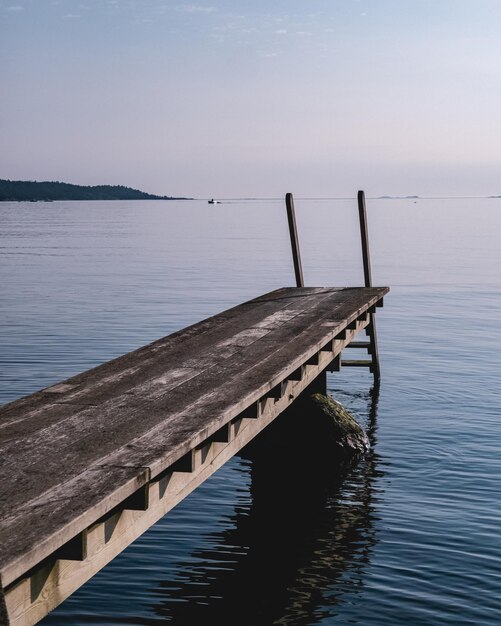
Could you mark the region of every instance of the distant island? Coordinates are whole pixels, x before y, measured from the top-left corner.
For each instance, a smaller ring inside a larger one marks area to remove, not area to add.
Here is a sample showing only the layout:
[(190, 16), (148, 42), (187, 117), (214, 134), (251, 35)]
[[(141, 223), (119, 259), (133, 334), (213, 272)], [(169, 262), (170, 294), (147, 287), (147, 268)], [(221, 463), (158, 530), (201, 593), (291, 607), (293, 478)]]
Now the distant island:
[(67, 201), (120, 200), (186, 200), (190, 198), (163, 196), (158, 196), (120, 185), (83, 186), (60, 182), (17, 181), (0, 179), (0, 201), (52, 201), (63, 200)]
[(412, 195), (408, 196), (381, 196), (377, 199), (417, 199), (421, 198), (417, 195)]

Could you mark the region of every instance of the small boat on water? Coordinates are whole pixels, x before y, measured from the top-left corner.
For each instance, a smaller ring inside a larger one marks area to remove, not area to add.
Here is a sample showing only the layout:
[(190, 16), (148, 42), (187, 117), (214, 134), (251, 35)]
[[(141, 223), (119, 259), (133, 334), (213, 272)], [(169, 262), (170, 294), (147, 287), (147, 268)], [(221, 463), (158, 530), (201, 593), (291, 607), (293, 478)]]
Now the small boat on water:
[(213, 199), (208, 200), (208, 204), (219, 204), (220, 202), (212, 198)]

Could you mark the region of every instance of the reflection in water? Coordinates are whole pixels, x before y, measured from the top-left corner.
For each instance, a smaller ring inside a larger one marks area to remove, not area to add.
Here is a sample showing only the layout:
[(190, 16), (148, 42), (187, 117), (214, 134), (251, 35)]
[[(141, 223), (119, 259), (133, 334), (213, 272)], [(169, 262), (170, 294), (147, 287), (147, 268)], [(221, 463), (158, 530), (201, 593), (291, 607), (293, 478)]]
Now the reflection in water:
[[(272, 475), (254, 481), (255, 506), (251, 511), (248, 489), (253, 461), (235, 459), (46, 618), (45, 623), (60, 626), (150, 623), (200, 624), (197, 615), (229, 621), (236, 601), (242, 602), (241, 615), (256, 623), (312, 610), (308, 624), (356, 623), (391, 626), (433, 624), (499, 626), (499, 593), (501, 582), (499, 517), (501, 461), (499, 382), (501, 377), (500, 340), (501, 199), (420, 200), (418, 212), (409, 200), (372, 200), (371, 247), (376, 251), (374, 273), (392, 288), (391, 302), (378, 316), (383, 370), (377, 448), (391, 464), (369, 458), (348, 474), (342, 486), (312, 471), (307, 495), (299, 486), (291, 504)], [(45, 387), (250, 298), (290, 283), (292, 272), (282, 202), (239, 202), (207, 211), (207, 202), (127, 202), (0, 203), (0, 270), (3, 279), (0, 303), (0, 403), (12, 400)], [(310, 285), (358, 284), (362, 275), (353, 200), (304, 201), (297, 208)], [(261, 584), (261, 599), (252, 590), (276, 563), (266, 553), (267, 534), (257, 536), (247, 518), (257, 519), (271, 535), (274, 514), (290, 535), (273, 537), (278, 551), (285, 543), (287, 579), (275, 568), (268, 593)], [(365, 419), (369, 400), (354, 393), (371, 375), (353, 369), (331, 377), (336, 398)], [(316, 568), (312, 550), (341, 557), (305, 593), (298, 581)], [(260, 490), (274, 491), (278, 500), (267, 509), (257, 501)], [(300, 486), (309, 467), (301, 458), (302, 472), (288, 471)], [(343, 528), (358, 527), (359, 545)], [(245, 564), (262, 554), (258, 572)], [(310, 534), (291, 542), (295, 527)], [(375, 478), (375, 468), (385, 468), (385, 481)], [(190, 595), (204, 606), (186, 608)], [(310, 519), (295, 518), (310, 506)], [(333, 232), (346, 234), (333, 244)], [(214, 553), (201, 551), (214, 542)], [(236, 525), (232, 533), (215, 532)], [(377, 501), (384, 483), (384, 502)], [(329, 510), (322, 513), (321, 498)]]
[[(308, 624), (336, 612), (335, 605), (342, 602), (343, 591), (354, 592), (361, 583), (363, 570), (369, 562), (372, 547), (377, 541), (374, 528), (375, 482), (377, 475), (377, 456), (373, 451), (343, 475), (313, 437), (301, 431), (301, 437), (295, 437), (289, 415), (285, 413), (240, 454), (251, 461), (251, 507), (235, 510), (232, 527), (211, 538), (216, 549), (202, 550), (192, 554), (198, 565), (187, 562), (179, 564), (179, 580), (162, 581), (156, 591), (160, 599), (153, 609), (162, 621), (185, 625), (204, 623), (224, 625)], [(367, 397), (369, 418), (368, 427), (371, 443), (375, 443), (377, 396)], [(158, 621), (145, 618), (137, 623), (152, 624)]]

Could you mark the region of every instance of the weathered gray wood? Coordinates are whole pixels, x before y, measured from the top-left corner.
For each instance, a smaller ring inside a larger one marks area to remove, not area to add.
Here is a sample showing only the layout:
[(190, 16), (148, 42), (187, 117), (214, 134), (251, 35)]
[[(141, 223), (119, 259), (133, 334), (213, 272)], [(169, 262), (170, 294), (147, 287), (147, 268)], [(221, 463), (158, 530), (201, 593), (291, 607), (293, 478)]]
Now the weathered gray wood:
[[(214, 373), (221, 376), (234, 374), (239, 364), (245, 366), (245, 359), (241, 353), (238, 359), (233, 359), (230, 363), (219, 368), (207, 370), (195, 378), (189, 379), (178, 389), (172, 389), (171, 385), (166, 384), (169, 394), (160, 393), (156, 399), (150, 394), (151, 384), (142, 389), (143, 393), (134, 395), (137, 386), (128, 393), (126, 398), (120, 397), (119, 404), (113, 398), (97, 407), (87, 407), (82, 410), (78, 407), (67, 407), (75, 416), (64, 421), (62, 434), (60, 429), (45, 430), (35, 438), (14, 441), (3, 449), (5, 460), (10, 452), (18, 459), (24, 453), (28, 456), (23, 461), (23, 467), (34, 465), (37, 459), (36, 452), (40, 453), (44, 462), (49, 453), (77, 440), (82, 443), (79, 458), (84, 458), (87, 452), (95, 457), (91, 460), (96, 460), (96, 436), (101, 437), (101, 430), (105, 430), (103, 438), (99, 441), (100, 447), (99, 452), (108, 451), (102, 447), (107, 443), (116, 449), (121, 437), (128, 441), (138, 434), (138, 428), (146, 432), (151, 423), (159, 420), (159, 416), (150, 411), (160, 403), (162, 409), (178, 410), (180, 401), (183, 409), (192, 409), (187, 400), (201, 394), (205, 390), (210, 393), (214, 391)], [(246, 353), (251, 365), (255, 365), (256, 358), (273, 353), (273, 347), (283, 348), (283, 343), (287, 343), (296, 336), (297, 325), (289, 332), (276, 333), (270, 343), (263, 340), (259, 343), (260, 350)], [(137, 415), (142, 414), (145, 401), (150, 401), (149, 421), (144, 418), (139, 420)], [(317, 308), (311, 315), (312, 320), (318, 320), (321, 311)], [(113, 423), (112, 419), (115, 412), (120, 414), (119, 424)], [(163, 396), (168, 402), (168, 406), (164, 407)], [(303, 321), (308, 326), (308, 319), (303, 317)], [(330, 312), (331, 306), (328, 302), (327, 307)], [(60, 411), (61, 407), (57, 406), (55, 410)], [(290, 330), (287, 325), (283, 331)], [(205, 407), (205, 399), (201, 399)], [(62, 460), (58, 456), (57, 463)]]
[[(70, 480), (61, 483), (48, 492), (44, 492), (37, 498), (20, 504), (15, 511), (8, 513), (0, 522), (0, 534), (1, 542), (0, 553), (1, 577), (2, 587), (10, 584), (29, 569), (60, 548), (79, 533), (126, 499), (149, 481), (149, 471), (145, 468), (110, 467), (104, 468), (94, 466)], [(14, 477), (12, 481), (15, 487), (16, 482)]]
[[(137, 465), (146, 465), (150, 467), (154, 476), (186, 449), (181, 442), (190, 440), (187, 436), (188, 429), (203, 426), (203, 430), (191, 434), (191, 441), (197, 444), (219, 428), (223, 422), (234, 417), (247, 406), (269, 391), (277, 384), (314, 354), (317, 362), (316, 353), (336, 331), (350, 313), (354, 316), (360, 312), (349, 302), (338, 314), (341, 320), (325, 327), (313, 325), (314, 320), (322, 320), (325, 315), (335, 318), (336, 313), (331, 301), (325, 301), (303, 318), (304, 331), (300, 332), (298, 322), (292, 328), (287, 324), (271, 339), (264, 339), (254, 345), (252, 350), (244, 351), (229, 364), (215, 367), (192, 380), (165, 398), (150, 404), (149, 409), (152, 413), (163, 415), (170, 408), (175, 414), (164, 420), (159, 417), (159, 426), (137, 440), (130, 443), (125, 450), (111, 456), (113, 464), (127, 462)], [(195, 401), (187, 405), (186, 390)], [(163, 459), (158, 466), (154, 458)], [(214, 378), (220, 382), (214, 387)]]
[[(166, 409), (171, 414), (182, 408), (189, 409), (189, 403), (205, 390), (214, 392), (216, 378), (212, 360), (206, 358), (212, 347), (216, 362), (223, 364), (229, 359), (229, 365), (218, 366), (220, 375), (232, 376), (235, 372), (235, 360), (220, 354), (220, 347), (249, 330), (246, 325), (269, 324), (271, 319), (276, 322), (275, 310), (287, 307), (292, 315), (282, 316), (282, 326), (298, 315), (306, 312), (322, 300), (314, 298), (304, 303), (296, 291), (292, 298), (279, 291), (271, 302), (267, 297), (253, 301), (255, 310), (252, 316), (244, 305), (232, 311), (233, 315), (225, 313), (208, 330), (205, 322), (201, 322), (202, 332), (192, 327), (188, 329), (186, 343), (179, 342), (179, 332), (170, 343), (168, 338), (150, 345), (151, 350), (142, 349), (70, 379), (64, 384), (73, 388), (65, 392), (71, 395), (67, 400), (40, 392), (5, 407), (6, 424), (0, 419), (0, 471), (16, 474), (19, 489), (14, 493), (7, 493), (7, 502), (2, 502), (4, 494), (0, 487), (0, 503), (3, 509), (16, 507), (19, 501), (28, 500), (41, 491), (59, 483), (64, 476), (64, 468), (69, 467), (70, 472), (83, 471), (91, 464), (145, 433), (152, 427), (164, 419)], [(197, 359), (204, 365), (184, 376), (184, 362)], [(72, 404), (79, 389), (86, 394), (87, 405)], [(330, 295), (324, 290), (314, 290), (321, 298)], [(31, 478), (35, 472), (41, 477), (36, 485)], [(268, 344), (264, 344), (265, 354), (269, 352)], [(97, 400), (91, 403), (93, 392)], [(162, 405), (157, 411), (157, 399)], [(156, 350), (163, 342), (164, 348)], [(243, 351), (241, 345), (236, 352)]]
[[(187, 345), (188, 352), (178, 354), (176, 350), (167, 350), (158, 356), (157, 368), (146, 365), (151, 379), (144, 381), (144, 371), (138, 376), (140, 383), (128, 375), (129, 370), (140, 370), (141, 354), (137, 366), (128, 368), (126, 381), (119, 380), (108, 372), (106, 377), (108, 392), (107, 400), (102, 384), (96, 392), (100, 401), (95, 404), (66, 406), (39, 396), (37, 406), (25, 415), (27, 430), (18, 437), (12, 437), (12, 428), (0, 429), (2, 459), (0, 466), (20, 467), (20, 477), (27, 471), (45, 470), (46, 480), (55, 480), (57, 470), (68, 455), (74, 469), (77, 462), (82, 470), (102, 456), (148, 431), (150, 427), (163, 420), (165, 410), (175, 414), (183, 409), (186, 414), (191, 408), (190, 401), (199, 397), (204, 405), (203, 393), (220, 393), (218, 379), (231, 378), (248, 364), (254, 366), (257, 360), (268, 356), (296, 337), (297, 329), (316, 322), (324, 309), (332, 317), (336, 309), (331, 302), (336, 291), (323, 290), (299, 306), (302, 299), (291, 300), (290, 307), (295, 309), (296, 316), (273, 331), (269, 338), (264, 337), (250, 350), (240, 350), (231, 358), (220, 358), (220, 366), (200, 368), (195, 375), (181, 376), (185, 359), (193, 360), (191, 350), (205, 354), (210, 350), (199, 341), (196, 346)], [(40, 429), (41, 413), (57, 413), (59, 420), (44, 429)], [(27, 476), (22, 490), (16, 497), (23, 498), (32, 480)], [(347, 289), (344, 304), (352, 314), (350, 295)], [(91, 385), (94, 390), (95, 370), (91, 370)], [(85, 390), (85, 375), (79, 375)], [(48, 463), (53, 465), (55, 473), (51, 473)], [(23, 426), (16, 423), (16, 432)], [(36, 431), (30, 430), (36, 421)], [(215, 348), (216, 354), (220, 344), (216, 343)], [(346, 314), (341, 312), (340, 319)]]
[(39, 620), (92, 576), (157, 520), (185, 497), (268, 425), (297, 397), (316, 379), (331, 357), (326, 353), (322, 353), (318, 368), (309, 368), (301, 381), (287, 383), (287, 394), (277, 401), (267, 400), (263, 403), (258, 418), (240, 418), (230, 423), (230, 441), (225, 445), (215, 442), (196, 449), (189, 468), (179, 472), (178, 464), (147, 485), (149, 506), (146, 511), (127, 509), (123, 506), (116, 508), (101, 518), (86, 531), (87, 557), (82, 563), (69, 560), (56, 560), (52, 557), (31, 571), (6, 590), (5, 598), (11, 626), (27, 626)]
[(30, 568), (66, 544), (117, 505), (137, 511), (148, 509), (147, 491), (140, 489), (169, 468), (190, 474), (195, 469), (197, 453), (206, 454), (207, 444), (219, 445), (229, 440), (238, 424), (260, 416), (263, 402), (289, 401), (285, 380), (302, 381), (306, 368), (319, 364), (319, 353), (327, 366), (348, 325), (356, 330), (367, 324), (365, 313), (382, 299), (388, 288), (302, 289), (281, 289), (241, 305), (114, 360), (0, 409), (0, 469), (9, 479), (0, 483), (0, 574), (3, 586), (13, 583)]

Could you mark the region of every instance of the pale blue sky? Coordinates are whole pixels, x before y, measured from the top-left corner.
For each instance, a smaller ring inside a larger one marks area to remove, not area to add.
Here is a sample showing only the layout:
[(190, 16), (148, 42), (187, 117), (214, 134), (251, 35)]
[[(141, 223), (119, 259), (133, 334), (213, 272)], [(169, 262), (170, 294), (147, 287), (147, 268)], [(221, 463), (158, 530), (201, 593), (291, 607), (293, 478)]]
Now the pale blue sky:
[(81, 184), (124, 184), (163, 194), (203, 196), (279, 196), (289, 190), (300, 196), (352, 196), (362, 187), (370, 194), (471, 195), (501, 194), (501, 0), (256, 0), (252, 2), (209, 0), (191, 2), (155, 0), (0, 0), (0, 178), (68, 181)]

